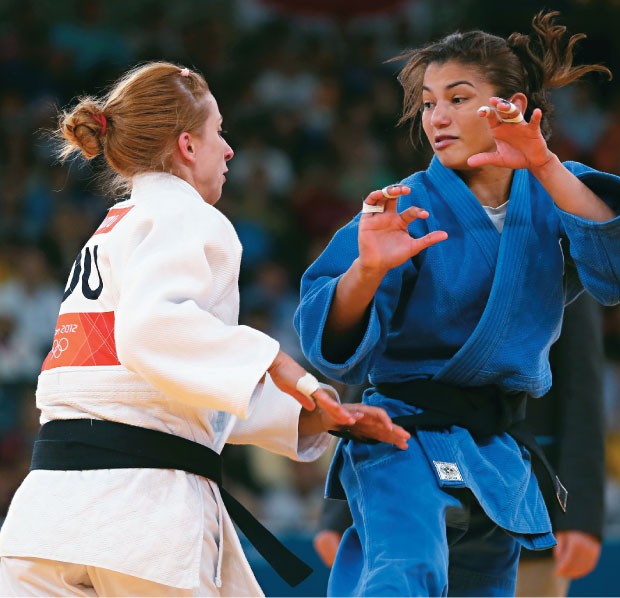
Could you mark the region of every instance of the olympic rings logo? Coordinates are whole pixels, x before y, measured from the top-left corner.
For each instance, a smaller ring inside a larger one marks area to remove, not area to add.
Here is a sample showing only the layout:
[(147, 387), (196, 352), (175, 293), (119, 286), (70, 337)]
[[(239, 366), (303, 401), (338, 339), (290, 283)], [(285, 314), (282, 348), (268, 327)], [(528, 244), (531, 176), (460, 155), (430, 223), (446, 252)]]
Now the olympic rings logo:
[(58, 339), (54, 339), (53, 344), (51, 351), (52, 356), (56, 359), (60, 357), (63, 352), (67, 350), (69, 346), (69, 340), (65, 337)]

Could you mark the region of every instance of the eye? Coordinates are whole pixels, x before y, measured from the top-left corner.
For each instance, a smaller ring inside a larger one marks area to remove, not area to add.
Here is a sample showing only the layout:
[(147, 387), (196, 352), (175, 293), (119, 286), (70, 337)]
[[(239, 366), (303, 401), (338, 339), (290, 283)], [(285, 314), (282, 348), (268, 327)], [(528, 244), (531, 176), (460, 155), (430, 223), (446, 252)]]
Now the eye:
[(466, 97), (460, 96), (455, 96), (454, 98), (453, 96), (452, 102), (455, 104), (459, 104), (464, 103), (467, 99)]
[(434, 106), (434, 103), (429, 101), (425, 101), (422, 105), (422, 110), (425, 111), (431, 110)]

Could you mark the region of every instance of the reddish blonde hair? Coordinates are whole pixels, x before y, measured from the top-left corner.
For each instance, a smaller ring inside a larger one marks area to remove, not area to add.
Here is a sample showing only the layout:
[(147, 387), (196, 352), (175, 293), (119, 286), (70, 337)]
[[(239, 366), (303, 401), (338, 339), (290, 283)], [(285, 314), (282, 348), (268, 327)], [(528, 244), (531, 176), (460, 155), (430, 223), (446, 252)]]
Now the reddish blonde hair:
[(169, 171), (171, 166), (170, 160), (178, 137), (183, 131), (196, 132), (201, 128), (208, 115), (207, 97), (210, 92), (207, 82), (201, 74), (171, 63), (157, 61), (135, 67), (120, 78), (102, 98), (89, 96), (80, 98), (76, 106), (60, 113), (56, 134), (60, 141), (59, 156), (62, 162), (74, 156), (82, 156), (89, 161), (102, 153), (109, 168), (104, 176), (107, 188), (116, 196), (130, 190), (132, 176), (146, 172)]

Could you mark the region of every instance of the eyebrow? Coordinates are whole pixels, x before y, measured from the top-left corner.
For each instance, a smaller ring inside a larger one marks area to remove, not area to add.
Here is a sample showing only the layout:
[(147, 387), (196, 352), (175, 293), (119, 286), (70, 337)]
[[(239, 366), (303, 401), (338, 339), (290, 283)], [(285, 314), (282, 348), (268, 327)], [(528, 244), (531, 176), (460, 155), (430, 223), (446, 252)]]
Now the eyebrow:
[[(450, 89), (460, 85), (467, 85), (473, 88), (475, 88), (475, 86), (470, 82), (466, 80), (458, 80), (447, 85), (445, 89)], [(423, 90), (430, 91), (431, 91), (429, 87), (425, 86), (423, 86)]]

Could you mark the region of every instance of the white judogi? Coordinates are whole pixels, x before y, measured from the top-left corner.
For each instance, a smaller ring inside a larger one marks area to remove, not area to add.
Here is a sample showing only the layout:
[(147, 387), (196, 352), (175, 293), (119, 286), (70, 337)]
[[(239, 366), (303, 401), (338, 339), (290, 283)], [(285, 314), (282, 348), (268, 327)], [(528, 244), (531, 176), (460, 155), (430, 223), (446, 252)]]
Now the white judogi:
[[(315, 460), (330, 443), (328, 435), (297, 439), (298, 402), (277, 389), (266, 372), (280, 348), (277, 342), (259, 331), (237, 324), (239, 305), (238, 280), (241, 246), (232, 225), (220, 211), (205, 203), (193, 187), (177, 177), (163, 173), (136, 176), (130, 200), (116, 204), (85, 246), (73, 267), (60, 311), (53, 348), (44, 363), (37, 389), (37, 406), (42, 410), (41, 423), (56, 419), (95, 418), (121, 422), (171, 433), (201, 443), (220, 453), (225, 443), (252, 443), (298, 460)], [(31, 471), (17, 492), (0, 533), (0, 556), (33, 557), (101, 567), (177, 588), (217, 587), (222, 595), (256, 595), (261, 594), (215, 484), (199, 476), (171, 470), (132, 469), (81, 471)]]

